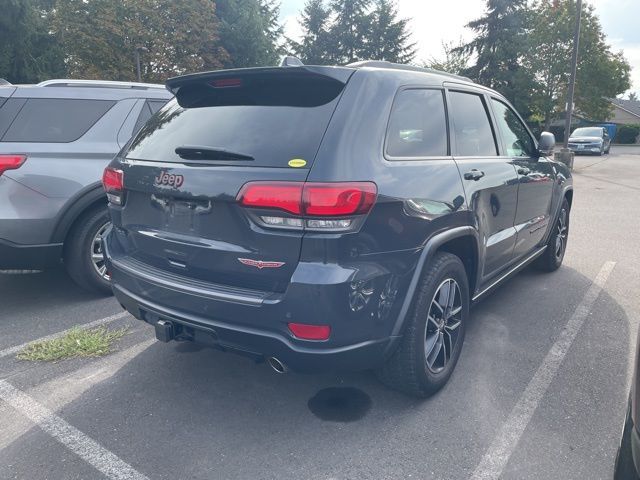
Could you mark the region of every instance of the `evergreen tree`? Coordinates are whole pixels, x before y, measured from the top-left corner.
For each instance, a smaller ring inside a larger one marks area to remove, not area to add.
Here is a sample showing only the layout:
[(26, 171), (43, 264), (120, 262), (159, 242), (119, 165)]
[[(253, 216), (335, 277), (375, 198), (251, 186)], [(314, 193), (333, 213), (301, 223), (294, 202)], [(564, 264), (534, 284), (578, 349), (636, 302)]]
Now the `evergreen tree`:
[(410, 63), (414, 60), (416, 53), (415, 43), (410, 43), (411, 35), (408, 26), (408, 19), (399, 19), (395, 0), (374, 0), (374, 8), (371, 14), (370, 23), (370, 29), (367, 35), (366, 50), (365, 57), (374, 60), (385, 60), (397, 63)]
[(49, 18), (37, 2), (30, 0), (0, 0), (0, 10), (2, 14), (0, 18), (0, 77), (4, 78), (13, 83), (34, 83), (47, 79), (57, 77), (64, 77), (66, 73), (62, 50), (55, 37), (50, 32)]
[(458, 49), (476, 56), (476, 62), (463, 73), (478, 82), (489, 87), (497, 90), (513, 103), (520, 112), (528, 116), (529, 97), (527, 93), (531, 90), (530, 81), (521, 66), (521, 57), (530, 46), (527, 40), (528, 27), (527, 0), (487, 0), (487, 10), (483, 17), (468, 23), (467, 27), (476, 32), (476, 38)]
[(229, 57), (224, 64), (225, 68), (265, 66), (277, 64), (280, 48), (278, 44), (282, 31), (277, 19), (280, 4), (270, 0), (217, 0), (217, 15), (220, 20), (220, 37), (222, 46), (229, 53)]
[(290, 41), (290, 45), (293, 51), (305, 64), (312, 65), (322, 65), (331, 63), (331, 56), (329, 52), (330, 43), (329, 38), (330, 12), (325, 5), (323, 0), (307, 0), (299, 22), (304, 34), (300, 42)]
[(460, 47), (463, 45), (461, 41), (457, 45), (452, 42), (443, 42), (442, 45), (445, 57), (441, 58), (432, 57), (424, 63), (424, 67), (457, 75), (463, 75), (468, 68), (471, 55), (466, 51)]
[(372, 0), (330, 0), (330, 7), (335, 17), (334, 21), (330, 29), (330, 45), (329, 50), (331, 62), (338, 64), (346, 64), (367, 58), (369, 35), (371, 24), (371, 17), (368, 12)]

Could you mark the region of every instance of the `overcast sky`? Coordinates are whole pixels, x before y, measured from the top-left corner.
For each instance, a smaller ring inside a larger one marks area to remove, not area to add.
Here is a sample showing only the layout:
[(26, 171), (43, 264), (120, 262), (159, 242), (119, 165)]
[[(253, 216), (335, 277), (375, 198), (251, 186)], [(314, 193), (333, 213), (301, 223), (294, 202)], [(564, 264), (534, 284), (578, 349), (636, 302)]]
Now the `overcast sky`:
[[(472, 33), (463, 26), (470, 21), (483, 15), (485, 4), (484, 0), (397, 0), (401, 17), (411, 19), (411, 29), (418, 46), (418, 60), (424, 60), (434, 57), (438, 58), (442, 56), (442, 42), (456, 42), (461, 38), (465, 40), (469, 39)], [(614, 50), (624, 50), (627, 59), (633, 67), (632, 75), (633, 89), (640, 94), (640, 0), (591, 0), (587, 2), (594, 5), (603, 25), (603, 29)], [(282, 0), (281, 15), (288, 36), (295, 38), (301, 35), (297, 17), (305, 2), (304, 0)]]

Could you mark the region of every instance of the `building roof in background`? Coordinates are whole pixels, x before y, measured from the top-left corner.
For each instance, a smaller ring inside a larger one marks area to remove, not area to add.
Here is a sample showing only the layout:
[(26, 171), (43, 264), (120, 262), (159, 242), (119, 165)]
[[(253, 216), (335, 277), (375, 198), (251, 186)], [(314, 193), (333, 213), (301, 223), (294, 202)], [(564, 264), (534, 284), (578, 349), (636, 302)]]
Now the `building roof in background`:
[(617, 106), (634, 115), (640, 118), (640, 101), (623, 99), (612, 99), (612, 103)]

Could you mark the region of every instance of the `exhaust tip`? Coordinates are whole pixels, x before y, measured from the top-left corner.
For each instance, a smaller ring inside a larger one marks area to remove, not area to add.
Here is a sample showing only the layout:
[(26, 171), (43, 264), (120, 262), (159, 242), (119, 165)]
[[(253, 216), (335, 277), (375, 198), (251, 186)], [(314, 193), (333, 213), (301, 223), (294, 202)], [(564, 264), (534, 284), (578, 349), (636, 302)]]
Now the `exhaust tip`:
[(288, 373), (288, 369), (286, 365), (278, 359), (274, 357), (268, 357), (267, 362), (272, 369), (276, 372), (280, 374)]

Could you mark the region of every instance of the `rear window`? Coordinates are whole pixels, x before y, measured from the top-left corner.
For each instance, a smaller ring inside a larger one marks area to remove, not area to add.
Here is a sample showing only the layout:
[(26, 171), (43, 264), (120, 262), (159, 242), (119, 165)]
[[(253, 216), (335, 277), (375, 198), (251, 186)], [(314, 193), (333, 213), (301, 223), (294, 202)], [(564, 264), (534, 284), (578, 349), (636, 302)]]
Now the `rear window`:
[(2, 138), (6, 142), (31, 142), (54, 143), (67, 143), (77, 140), (91, 128), (116, 102), (107, 100), (48, 99), (28, 99)]
[[(317, 79), (283, 79), (259, 80), (253, 79), (240, 87), (222, 88), (217, 89), (206, 83), (183, 87), (179, 90), (176, 98), (152, 117), (133, 140), (126, 156), (132, 159), (171, 162), (185, 162), (176, 152), (177, 148), (196, 147), (248, 157), (254, 160), (242, 160), (241, 164), (247, 166), (288, 167), (288, 162), (294, 159), (303, 159), (310, 166), (315, 156), (344, 86), (333, 80), (325, 82)], [(211, 158), (212, 161), (240, 163), (228, 158)]]

